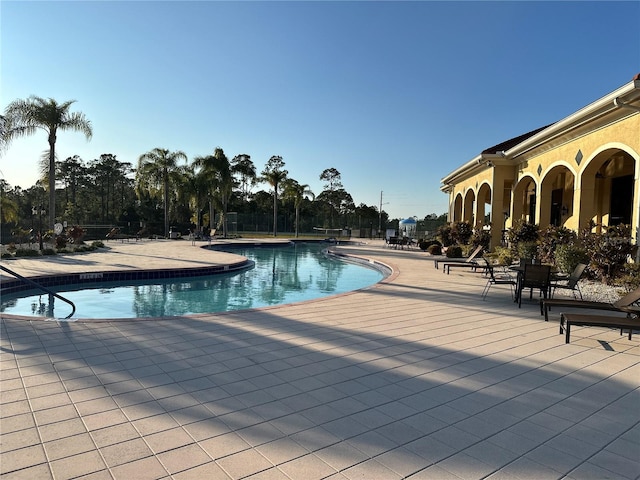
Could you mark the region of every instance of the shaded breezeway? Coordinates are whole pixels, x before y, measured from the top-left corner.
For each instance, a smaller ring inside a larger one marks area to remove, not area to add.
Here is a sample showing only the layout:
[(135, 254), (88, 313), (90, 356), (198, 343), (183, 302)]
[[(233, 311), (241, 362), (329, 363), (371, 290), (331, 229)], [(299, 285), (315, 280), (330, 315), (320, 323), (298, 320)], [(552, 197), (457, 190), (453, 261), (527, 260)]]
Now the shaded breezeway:
[[(391, 251), (374, 241), (371, 245), (338, 247), (345, 252), (382, 261), (394, 267), (396, 275), (371, 289), (310, 302), (249, 311), (158, 320), (69, 323), (2, 318), (2, 449), (0, 467), (4, 478), (209, 478), (299, 479), (412, 478), (636, 478), (640, 473), (636, 457), (640, 446), (639, 342), (603, 329), (576, 329), (568, 346), (558, 332), (557, 311), (552, 322), (544, 323), (534, 302), (516, 309), (506, 289), (492, 288), (487, 301), (480, 300), (484, 279), (463, 269), (444, 276), (421, 250)], [(144, 264), (170, 256), (171, 242), (155, 242), (146, 247)], [(81, 259), (105, 268), (114, 252)], [(203, 262), (199, 249), (185, 247), (184, 262)], [(28, 271), (36, 260), (27, 260), (21, 265)], [(137, 248), (123, 246), (119, 257)]]

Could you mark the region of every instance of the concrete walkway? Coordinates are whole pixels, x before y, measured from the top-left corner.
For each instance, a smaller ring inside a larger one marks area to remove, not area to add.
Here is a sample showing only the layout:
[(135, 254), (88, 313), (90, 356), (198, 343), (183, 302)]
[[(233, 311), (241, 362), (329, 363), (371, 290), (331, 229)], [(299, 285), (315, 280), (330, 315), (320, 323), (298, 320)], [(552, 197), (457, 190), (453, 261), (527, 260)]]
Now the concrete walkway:
[[(638, 479), (640, 475), (640, 336), (630, 341), (618, 331), (598, 328), (575, 328), (568, 346), (558, 331), (558, 311), (545, 323), (535, 302), (524, 301), (521, 310), (512, 302), (507, 287), (492, 287), (486, 301), (479, 298), (486, 279), (460, 268), (446, 275), (420, 250), (392, 250), (375, 241), (365, 246), (339, 246), (342, 252), (382, 261), (394, 268), (394, 276), (372, 288), (315, 301), (256, 310), (155, 320), (70, 322), (27, 320), (3, 315), (1, 335), (1, 436), (0, 473), (3, 479), (274, 479), (312, 480), (317, 479)], [(11, 260), (4, 264), (23, 275), (63, 272), (185, 266), (235, 261), (234, 255), (204, 251), (186, 241), (110, 243), (111, 251), (61, 257)]]

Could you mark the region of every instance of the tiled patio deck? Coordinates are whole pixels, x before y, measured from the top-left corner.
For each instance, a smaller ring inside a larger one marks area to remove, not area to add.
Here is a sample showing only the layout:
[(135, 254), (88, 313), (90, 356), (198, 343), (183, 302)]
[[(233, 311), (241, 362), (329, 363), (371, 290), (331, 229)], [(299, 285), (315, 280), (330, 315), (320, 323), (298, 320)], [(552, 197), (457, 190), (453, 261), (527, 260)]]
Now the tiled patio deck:
[[(340, 249), (393, 265), (397, 276), (370, 289), (312, 302), (250, 311), (150, 321), (50, 322), (3, 318), (1, 336), (1, 440), (0, 473), (3, 479), (289, 479), (300, 480), (325, 479), (638, 479), (640, 475), (640, 341), (609, 329), (576, 328), (568, 346), (558, 331), (558, 312), (545, 324), (535, 303), (525, 302), (520, 310), (511, 300), (507, 288), (493, 286), (486, 301), (479, 299), (485, 280), (460, 268), (444, 276), (422, 251), (385, 249), (380, 242)], [(24, 259), (8, 261), (7, 266), (25, 275), (62, 270), (92, 271), (228, 261), (224, 254), (205, 252), (185, 242), (156, 241), (113, 245), (113, 251), (51, 259)]]

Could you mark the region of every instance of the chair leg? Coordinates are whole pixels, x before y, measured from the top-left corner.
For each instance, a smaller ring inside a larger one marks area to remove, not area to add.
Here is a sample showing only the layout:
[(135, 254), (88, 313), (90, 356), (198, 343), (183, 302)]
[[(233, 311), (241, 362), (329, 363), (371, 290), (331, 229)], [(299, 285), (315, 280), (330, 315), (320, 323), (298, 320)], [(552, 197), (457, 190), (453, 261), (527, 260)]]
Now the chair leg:
[(483, 290), (481, 297), (483, 300), (487, 298), (486, 297), (488, 293), (489, 289), (491, 285), (491, 281), (487, 282)]

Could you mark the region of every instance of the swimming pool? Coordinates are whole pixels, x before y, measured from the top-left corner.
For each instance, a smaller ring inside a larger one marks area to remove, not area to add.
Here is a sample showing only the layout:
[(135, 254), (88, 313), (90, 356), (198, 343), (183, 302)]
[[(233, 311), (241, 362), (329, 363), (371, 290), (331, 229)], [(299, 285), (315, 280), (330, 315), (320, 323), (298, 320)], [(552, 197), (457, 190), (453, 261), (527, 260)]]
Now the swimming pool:
[[(372, 285), (384, 278), (387, 274), (382, 267), (364, 262), (347, 261), (325, 253), (326, 245), (297, 243), (287, 246), (237, 247), (223, 250), (244, 256), (254, 263), (254, 268), (234, 273), (221, 273), (212, 275), (129, 282), (115, 281), (89, 285), (69, 284), (50, 288), (76, 304), (75, 318), (91, 319), (108, 318), (145, 318), (231, 311), (304, 301), (352, 291)], [(63, 318), (71, 312), (71, 306), (48, 294), (32, 290), (3, 296), (0, 311), (9, 314), (55, 318)]]

